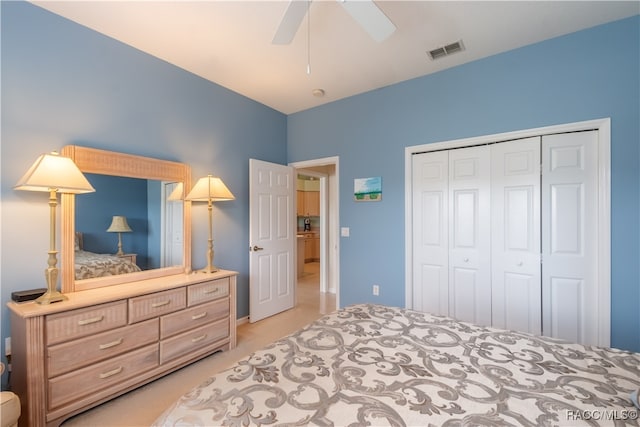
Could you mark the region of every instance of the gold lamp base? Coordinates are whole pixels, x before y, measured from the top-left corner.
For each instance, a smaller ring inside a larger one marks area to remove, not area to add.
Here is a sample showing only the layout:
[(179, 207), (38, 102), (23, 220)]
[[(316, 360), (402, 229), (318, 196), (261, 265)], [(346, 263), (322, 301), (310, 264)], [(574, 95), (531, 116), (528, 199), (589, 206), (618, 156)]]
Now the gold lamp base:
[(214, 273), (220, 270), (215, 266), (213, 264), (214, 255), (213, 242), (211, 227), (211, 210), (209, 210), (210, 228), (210, 236), (208, 240), (207, 263), (207, 267), (197, 271), (203, 273)]
[(69, 299), (65, 295), (56, 290), (52, 291), (48, 290), (45, 293), (35, 300), (37, 304), (45, 305), (66, 300)]
[(57, 251), (49, 251), (49, 261), (50, 267), (45, 270), (45, 276), (47, 284), (47, 290), (45, 293), (35, 300), (37, 304), (45, 305), (66, 300), (68, 299), (67, 297), (57, 290), (58, 269), (55, 265)]
[(209, 267), (195, 271), (198, 273), (214, 273), (219, 271), (219, 269), (217, 267), (214, 266), (210, 267)]

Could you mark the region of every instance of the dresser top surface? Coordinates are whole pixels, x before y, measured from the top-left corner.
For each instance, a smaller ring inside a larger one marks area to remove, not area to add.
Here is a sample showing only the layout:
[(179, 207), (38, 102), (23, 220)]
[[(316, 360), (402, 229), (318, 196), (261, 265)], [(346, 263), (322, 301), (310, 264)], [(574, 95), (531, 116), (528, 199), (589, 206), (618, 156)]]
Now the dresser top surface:
[(64, 294), (69, 299), (48, 305), (42, 305), (32, 301), (18, 303), (11, 301), (7, 303), (8, 308), (15, 314), (21, 317), (36, 317), (100, 304), (180, 287), (230, 277), (235, 277), (239, 272), (224, 270), (213, 273), (194, 272), (189, 274), (179, 274), (130, 282), (123, 284)]

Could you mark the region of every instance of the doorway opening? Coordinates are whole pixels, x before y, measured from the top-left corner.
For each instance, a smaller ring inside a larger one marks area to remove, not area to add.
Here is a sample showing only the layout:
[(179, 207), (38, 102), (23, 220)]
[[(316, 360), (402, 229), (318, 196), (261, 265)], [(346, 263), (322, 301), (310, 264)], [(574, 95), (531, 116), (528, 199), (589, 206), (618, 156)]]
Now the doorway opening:
[(310, 298), (314, 300), (314, 307), (317, 303), (321, 313), (332, 311), (339, 307), (339, 212), (338, 157), (326, 158), (292, 163), (300, 182), (296, 196), (297, 200), (297, 216), (296, 220), (298, 269), (296, 305), (304, 303)]

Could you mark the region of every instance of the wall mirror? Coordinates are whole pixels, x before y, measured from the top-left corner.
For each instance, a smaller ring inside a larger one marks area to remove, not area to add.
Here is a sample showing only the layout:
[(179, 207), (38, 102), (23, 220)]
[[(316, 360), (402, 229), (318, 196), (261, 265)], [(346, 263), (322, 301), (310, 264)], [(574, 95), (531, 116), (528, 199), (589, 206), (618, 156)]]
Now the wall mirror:
[(191, 188), (191, 167), (182, 163), (72, 145), (63, 148), (62, 155), (72, 158), (94, 187), (97, 192), (76, 197), (66, 194), (62, 194), (61, 256), (62, 292), (73, 292), (176, 274), (190, 272), (191, 258), (191, 224), (190, 203), (181, 201), (182, 188)]

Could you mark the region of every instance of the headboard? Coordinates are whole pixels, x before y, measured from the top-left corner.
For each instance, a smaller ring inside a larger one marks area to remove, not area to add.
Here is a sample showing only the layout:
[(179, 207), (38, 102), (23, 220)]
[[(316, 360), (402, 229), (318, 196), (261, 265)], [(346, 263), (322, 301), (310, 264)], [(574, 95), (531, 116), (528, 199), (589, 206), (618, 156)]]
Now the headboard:
[(74, 248), (75, 246), (75, 251), (82, 250), (83, 250), (83, 233), (81, 232), (75, 232), (75, 241)]

